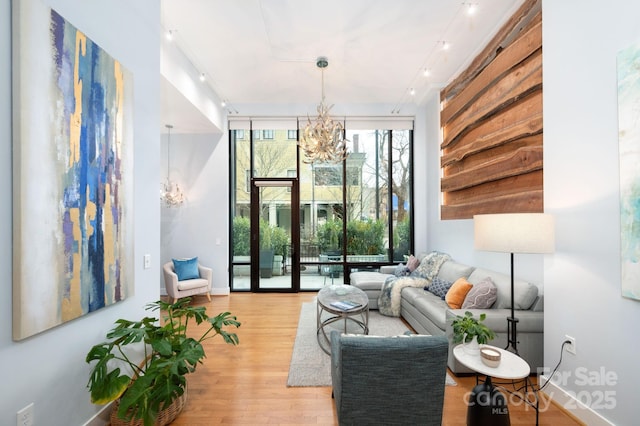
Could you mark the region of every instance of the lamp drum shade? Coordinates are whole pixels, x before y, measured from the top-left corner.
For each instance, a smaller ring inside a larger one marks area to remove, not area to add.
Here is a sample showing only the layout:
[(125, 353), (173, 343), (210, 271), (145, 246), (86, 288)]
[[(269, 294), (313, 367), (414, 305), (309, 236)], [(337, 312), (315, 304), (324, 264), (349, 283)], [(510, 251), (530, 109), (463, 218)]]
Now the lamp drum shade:
[(552, 253), (554, 249), (554, 219), (552, 215), (541, 213), (508, 213), (506, 214), (483, 214), (474, 216), (474, 248), (478, 250), (509, 253)]

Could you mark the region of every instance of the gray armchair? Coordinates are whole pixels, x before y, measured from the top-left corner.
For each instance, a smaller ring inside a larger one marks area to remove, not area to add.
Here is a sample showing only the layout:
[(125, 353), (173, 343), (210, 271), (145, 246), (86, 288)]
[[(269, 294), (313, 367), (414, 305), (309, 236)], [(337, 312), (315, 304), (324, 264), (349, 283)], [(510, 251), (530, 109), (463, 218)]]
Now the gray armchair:
[(418, 335), (391, 337), (379, 337), (359, 335), (345, 335), (333, 330), (331, 337), (331, 368), (333, 391), (339, 425), (441, 425), (444, 399), (448, 349), (448, 342), (446, 336), (430, 336)]

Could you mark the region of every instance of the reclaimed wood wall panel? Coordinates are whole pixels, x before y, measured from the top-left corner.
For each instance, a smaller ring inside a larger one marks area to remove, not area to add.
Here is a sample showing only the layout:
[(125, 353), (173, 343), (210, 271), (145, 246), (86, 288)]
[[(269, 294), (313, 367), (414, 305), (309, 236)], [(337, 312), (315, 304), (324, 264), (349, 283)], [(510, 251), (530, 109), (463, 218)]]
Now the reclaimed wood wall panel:
[(471, 65), (441, 92), (441, 121), (443, 140), (441, 144), (442, 194), (441, 219), (473, 218), (473, 214), (519, 212), (543, 212), (543, 180), (542, 59), (542, 25), (540, 0), (529, 0), (514, 14)]

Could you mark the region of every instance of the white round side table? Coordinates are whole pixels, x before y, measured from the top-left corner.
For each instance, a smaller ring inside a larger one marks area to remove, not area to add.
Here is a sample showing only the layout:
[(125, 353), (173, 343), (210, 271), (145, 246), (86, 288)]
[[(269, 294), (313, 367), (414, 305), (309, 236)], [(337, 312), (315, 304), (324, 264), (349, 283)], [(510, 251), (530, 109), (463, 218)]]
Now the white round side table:
[[(467, 413), (467, 425), (471, 426), (482, 425), (496, 426), (501, 425), (510, 425), (509, 413), (505, 398), (493, 384), (491, 379), (516, 380), (524, 379), (529, 385), (530, 366), (525, 360), (513, 353), (503, 349), (488, 345), (481, 345), (481, 347), (488, 347), (501, 353), (501, 363), (496, 367), (490, 367), (483, 363), (479, 353), (473, 354), (467, 353), (461, 343), (453, 349), (454, 356), (459, 362), (477, 373), (487, 376), (485, 382), (476, 386), (472, 392)], [(538, 407), (536, 394), (535, 405), (528, 402), (536, 411), (536, 426), (538, 422)], [(523, 401), (527, 401), (526, 397), (514, 392), (510, 392), (520, 397)]]
[(462, 364), (478, 373), (500, 379), (515, 380), (527, 377), (530, 373), (530, 366), (524, 359), (513, 353), (503, 349), (488, 345), (481, 345), (481, 347), (485, 347), (493, 349), (501, 353), (501, 363), (496, 367), (489, 367), (483, 363), (479, 354), (470, 354), (465, 351), (463, 345), (459, 345), (454, 348), (454, 356)]

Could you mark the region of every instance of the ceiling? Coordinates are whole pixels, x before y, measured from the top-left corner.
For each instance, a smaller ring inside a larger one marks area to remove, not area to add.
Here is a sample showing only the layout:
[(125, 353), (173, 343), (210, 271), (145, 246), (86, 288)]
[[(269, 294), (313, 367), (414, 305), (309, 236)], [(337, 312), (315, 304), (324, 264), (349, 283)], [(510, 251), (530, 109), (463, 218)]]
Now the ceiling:
[[(402, 114), (402, 110), (420, 104), (449, 82), (470, 63), (507, 19), (522, 4), (523, 0), (321, 0), (162, 0), (162, 28), (173, 33), (173, 41), (198, 71), (205, 74), (206, 82), (227, 104), (228, 111), (242, 115), (252, 104), (287, 104), (316, 105), (321, 99), (321, 71), (315, 66), (318, 56), (327, 56), (329, 64), (324, 72), (325, 92), (327, 104), (382, 104), (388, 108), (388, 113)], [(174, 104), (172, 121), (188, 120), (190, 126), (197, 125), (188, 106), (176, 108), (175, 89), (163, 86), (163, 119), (167, 108)], [(475, 14), (467, 14), (470, 3), (476, 8)], [(299, 113), (314, 113), (316, 109)], [(445, 42), (451, 46), (443, 50)]]

